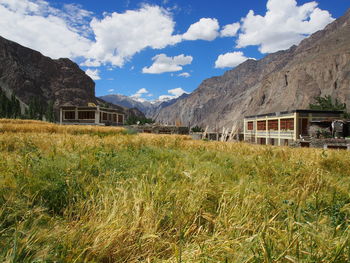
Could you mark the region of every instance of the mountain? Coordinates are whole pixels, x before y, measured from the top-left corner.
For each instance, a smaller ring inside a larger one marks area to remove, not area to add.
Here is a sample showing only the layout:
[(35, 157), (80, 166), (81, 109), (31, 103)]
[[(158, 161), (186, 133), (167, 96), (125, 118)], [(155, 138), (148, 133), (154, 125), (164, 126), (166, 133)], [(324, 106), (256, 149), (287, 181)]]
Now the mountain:
[(317, 96), (329, 95), (350, 106), (350, 8), (346, 14), (329, 25), (323, 30), (317, 32), (301, 42), (298, 46), (294, 46), (287, 50), (270, 54), (260, 60), (248, 60), (235, 68), (226, 72), (221, 76), (211, 78), (202, 82), (198, 88), (187, 97), (178, 101), (172, 105), (160, 110), (156, 120), (162, 122), (174, 122), (179, 119), (182, 123), (191, 123), (191, 125), (209, 126), (211, 128), (232, 127), (236, 130), (242, 129), (242, 123), (244, 115), (251, 115), (302, 108), (308, 108), (309, 103)]
[(136, 108), (140, 110), (142, 112), (148, 117), (152, 117), (154, 109), (159, 105), (157, 103), (153, 104), (148, 101), (141, 102), (132, 98), (132, 97), (127, 96), (118, 94), (109, 94), (111, 95), (107, 95), (99, 97), (101, 99), (110, 103), (130, 108)]
[(130, 108), (136, 108), (138, 109), (146, 115), (146, 117), (154, 119), (158, 117), (157, 116), (162, 109), (169, 106), (174, 104), (175, 103), (179, 100), (186, 98), (189, 95), (185, 93), (180, 96), (180, 97), (164, 101), (153, 101), (155, 102), (144, 101), (142, 102), (125, 95), (115, 94), (107, 95), (99, 97), (101, 99), (110, 103)]
[[(54, 60), (48, 57), (44, 56), (39, 52), (20, 45), (4, 38), (0, 36), (0, 91), (3, 91), (9, 97), (14, 93), (21, 104), (22, 112), (34, 100), (43, 105), (47, 105), (49, 101), (53, 102), (54, 109), (57, 111), (60, 105), (75, 105), (82, 106), (90, 103), (103, 104), (105, 103), (95, 97), (95, 82), (81, 70), (77, 64), (66, 58)], [(127, 114), (136, 114), (143, 116), (141, 112), (134, 110), (131, 111), (124, 107), (118, 107)]]

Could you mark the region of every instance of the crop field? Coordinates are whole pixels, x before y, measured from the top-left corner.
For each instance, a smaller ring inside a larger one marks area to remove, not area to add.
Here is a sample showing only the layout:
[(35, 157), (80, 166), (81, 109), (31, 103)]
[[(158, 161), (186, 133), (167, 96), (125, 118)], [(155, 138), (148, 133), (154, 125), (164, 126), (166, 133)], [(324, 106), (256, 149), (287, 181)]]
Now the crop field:
[(313, 149), (293, 149), (285, 147), (262, 146), (239, 143), (230, 143), (195, 141), (185, 136), (137, 134), (116, 127), (60, 126), (43, 122), (10, 120), (0, 120), (0, 262), (166, 262), (171, 263), (277, 262), (350, 262), (350, 152)]

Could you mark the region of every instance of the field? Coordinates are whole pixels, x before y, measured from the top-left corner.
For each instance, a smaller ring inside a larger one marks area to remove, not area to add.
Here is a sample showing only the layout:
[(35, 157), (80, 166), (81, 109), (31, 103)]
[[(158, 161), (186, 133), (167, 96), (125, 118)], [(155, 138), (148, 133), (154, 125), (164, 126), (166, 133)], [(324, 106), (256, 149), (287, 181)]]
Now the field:
[(350, 256), (350, 190), (350, 152), (252, 145), (241, 143), (230, 143), (194, 141), (185, 136), (137, 134), (118, 128), (64, 126), (32, 121), (0, 120), (0, 262), (11, 262), (196, 262), (200, 263), (239, 262), (350, 262)]

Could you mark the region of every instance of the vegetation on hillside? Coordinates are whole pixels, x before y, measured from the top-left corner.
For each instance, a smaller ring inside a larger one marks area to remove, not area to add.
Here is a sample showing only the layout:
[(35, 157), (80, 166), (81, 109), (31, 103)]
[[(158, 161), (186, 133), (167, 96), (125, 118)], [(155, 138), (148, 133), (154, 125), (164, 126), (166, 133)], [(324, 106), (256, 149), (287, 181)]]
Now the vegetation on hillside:
[(36, 97), (31, 98), (28, 107), (23, 114), (21, 111), (20, 103), (15, 94), (12, 94), (11, 98), (8, 98), (6, 94), (0, 88), (0, 118), (11, 118), (15, 119), (18, 118), (25, 119), (42, 120), (45, 116), (45, 120), (50, 122), (54, 122), (55, 120), (54, 106), (52, 101), (49, 101), (48, 103), (41, 101)]
[(322, 110), (339, 111), (343, 111), (344, 113), (344, 118), (350, 118), (350, 114), (348, 113), (347, 112), (347, 108), (346, 103), (342, 103), (338, 101), (338, 99), (333, 100), (331, 96), (329, 95), (323, 96), (325, 97), (319, 96), (314, 98), (315, 102), (316, 103), (311, 103), (309, 104), (309, 108), (315, 110)]
[(128, 125), (133, 125), (138, 124), (142, 125), (147, 124), (151, 124), (155, 122), (155, 121), (149, 118), (142, 117), (136, 116), (129, 116), (129, 118), (127, 119), (125, 124)]
[(197, 125), (198, 126), (195, 126), (191, 128), (191, 132), (204, 132), (204, 129)]
[(17, 118), (21, 117), (21, 110), (19, 101), (17, 100), (15, 95), (13, 94), (10, 99), (8, 98), (7, 97), (5, 93), (0, 89), (0, 118)]
[(239, 143), (229, 143), (194, 141), (185, 136), (155, 135), (145, 134), (129, 135), (120, 128), (100, 127), (59, 126), (31, 121), (20, 122), (0, 119), (0, 262), (208, 262), (350, 262), (350, 195), (350, 153), (346, 151), (327, 151), (316, 149), (292, 149), (285, 147), (262, 146)]

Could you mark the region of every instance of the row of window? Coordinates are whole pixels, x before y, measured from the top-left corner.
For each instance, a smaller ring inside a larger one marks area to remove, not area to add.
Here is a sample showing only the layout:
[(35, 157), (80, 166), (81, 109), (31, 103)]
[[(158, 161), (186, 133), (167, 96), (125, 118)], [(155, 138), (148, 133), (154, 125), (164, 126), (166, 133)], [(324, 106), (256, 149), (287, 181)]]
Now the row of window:
[[(124, 116), (122, 115), (117, 114), (113, 113), (109, 113), (103, 112), (104, 113), (100, 113), (100, 120), (104, 121), (108, 121), (118, 123), (123, 123), (124, 119)], [(78, 119), (81, 120), (94, 120), (95, 118), (95, 111), (78, 111)], [(63, 116), (65, 120), (75, 120), (75, 111), (64, 111), (64, 116)]]
[(104, 113), (100, 113), (100, 120), (105, 121), (115, 122), (119, 123), (123, 123), (123, 119), (124, 117), (123, 115), (107, 113), (103, 112)]
[[(266, 128), (268, 128), (268, 130), (278, 130), (278, 120), (271, 120), (265, 121), (257, 121), (257, 130), (260, 131), (266, 131)], [(280, 129), (283, 130), (294, 130), (294, 119), (292, 118), (288, 119), (281, 119), (280, 122)], [(254, 125), (253, 121), (251, 121), (247, 123), (247, 130), (250, 131), (254, 130)]]

